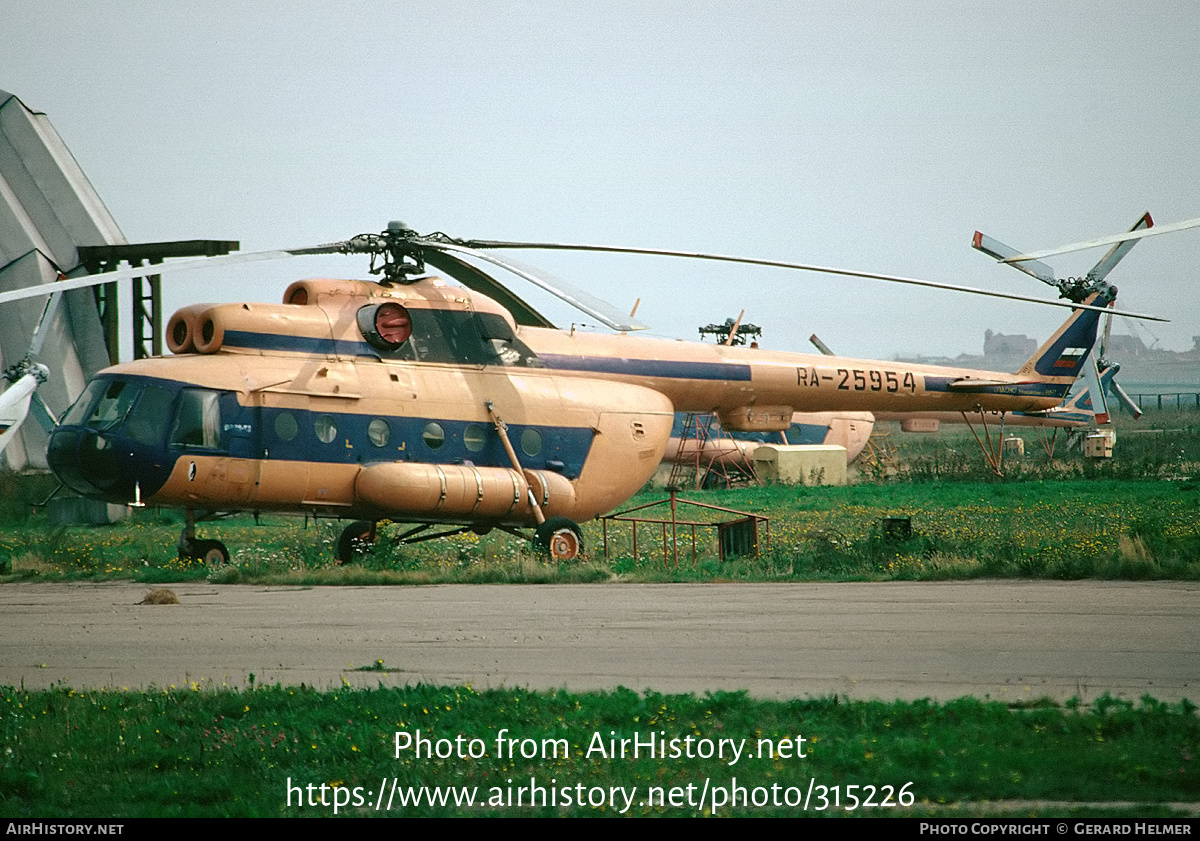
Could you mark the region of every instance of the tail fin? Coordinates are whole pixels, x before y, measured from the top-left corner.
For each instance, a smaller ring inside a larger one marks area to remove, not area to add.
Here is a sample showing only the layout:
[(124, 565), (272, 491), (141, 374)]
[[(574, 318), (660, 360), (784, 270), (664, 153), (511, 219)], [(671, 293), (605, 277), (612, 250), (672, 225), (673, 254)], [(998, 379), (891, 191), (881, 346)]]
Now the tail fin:
[[(1093, 310), (1074, 310), (1067, 320), (1017, 372), (1019, 376), (1026, 376), (1040, 380), (1069, 385), (1080, 373), (1095, 343), (1101, 314)], [(1099, 291), (1088, 296), (1082, 303), (1097, 306), (1112, 305), (1111, 301)]]

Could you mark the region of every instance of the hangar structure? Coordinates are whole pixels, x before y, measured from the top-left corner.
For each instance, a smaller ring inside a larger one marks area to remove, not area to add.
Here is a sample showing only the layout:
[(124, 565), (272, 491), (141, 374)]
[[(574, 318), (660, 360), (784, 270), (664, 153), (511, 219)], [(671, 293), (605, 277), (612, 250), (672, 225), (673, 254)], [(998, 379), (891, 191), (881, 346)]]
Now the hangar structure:
[[(237, 242), (199, 240), (180, 242), (130, 244), (45, 114), (30, 110), (16, 95), (0, 90), (0, 293), (53, 282), (63, 275), (70, 277), (115, 269), (121, 262), (137, 265), (160, 263), (164, 258), (225, 254), (240, 247)], [(42, 325), (36, 361), (49, 368), (49, 378), (36, 392), (54, 417), (66, 410), (97, 371), (120, 360), (117, 283), (67, 292)], [(8, 304), (0, 309), (0, 370), (8, 370), (28, 356), (48, 299), (42, 298)], [(157, 277), (132, 280), (133, 357), (162, 354), (162, 323)], [(30, 421), (25, 423), (4, 451), (1, 461), (15, 471), (47, 469), (45, 450), (53, 420), (35, 400)]]
[[(123, 244), (128, 242), (45, 114), (30, 111), (16, 96), (0, 90), (0, 292), (55, 282), (60, 273), (70, 275), (86, 274), (77, 251), (80, 245)], [(95, 296), (88, 288), (65, 293), (57, 313), (41, 328), (47, 332), (38, 359), (50, 369), (50, 377), (37, 391), (50, 411), (59, 414), (73, 402), (96, 371), (110, 364)], [(0, 311), (0, 363), (5, 369), (21, 361), (28, 352), (46, 300), (32, 299), (5, 305)], [(9, 467), (15, 470), (46, 468), (45, 451), (48, 436), (39, 423), (27, 422), (4, 452)]]

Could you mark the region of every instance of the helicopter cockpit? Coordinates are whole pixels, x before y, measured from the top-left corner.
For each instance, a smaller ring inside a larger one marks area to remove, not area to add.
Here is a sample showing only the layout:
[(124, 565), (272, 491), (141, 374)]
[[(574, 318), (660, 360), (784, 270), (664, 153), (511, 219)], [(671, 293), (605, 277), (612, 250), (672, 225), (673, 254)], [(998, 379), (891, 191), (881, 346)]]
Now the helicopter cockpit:
[(386, 302), (364, 306), (358, 310), (356, 318), (359, 328), (367, 342), (378, 354), (381, 359), (420, 362), (527, 367), (544, 367), (530, 348), (518, 339), (509, 323), (496, 313), (438, 309), (410, 309), (396, 302)]
[(222, 426), (222, 415), (232, 418), (243, 413), (233, 393), (198, 387), (168, 387), (169, 382), (136, 377), (103, 377), (93, 380), (66, 414), (51, 439), (46, 456), (53, 471), (71, 488), (86, 495), (124, 502), (139, 493), (149, 493), (165, 482), (174, 461), (165, 457), (168, 451), (191, 450), (228, 453), (237, 435), (229, 433), (247, 425), (234, 423)]

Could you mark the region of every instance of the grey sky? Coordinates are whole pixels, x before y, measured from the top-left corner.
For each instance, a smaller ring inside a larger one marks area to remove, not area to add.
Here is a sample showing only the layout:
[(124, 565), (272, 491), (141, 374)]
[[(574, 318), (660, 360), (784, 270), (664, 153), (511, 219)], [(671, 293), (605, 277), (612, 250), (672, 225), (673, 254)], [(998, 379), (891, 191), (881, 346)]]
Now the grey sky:
[[(1088, 2), (722, 2), (714, 3), (412, 2), (82, 2), (1, 0), (0, 86), (50, 118), (132, 242), (195, 238), (239, 239), (248, 250), (308, 245), (381, 229), (390, 219), (466, 237), (594, 242), (719, 252), (840, 266), (1051, 297), (1051, 290), (969, 248), (974, 229), (1027, 250), (1119, 232), (1148, 209), (1161, 224), (1200, 216), (1198, 181), (1200, 4)], [(783, 271), (643, 258), (523, 253), (516, 256), (626, 308), (642, 297), (639, 315), (657, 334), (692, 339), (698, 325), (738, 314), (763, 327), (766, 346), (806, 350), (810, 332), (848, 356), (979, 353), (985, 328), (1045, 338), (1066, 314), (1056, 309)], [(1146, 239), (1111, 276), (1125, 308), (1168, 316), (1174, 323), (1150, 328), (1167, 349), (1186, 350), (1200, 331), (1200, 293), (1193, 278), (1199, 230)], [(202, 300), (278, 300), (289, 280), (310, 276), (365, 276), (365, 264), (352, 258), (308, 258), (182, 278), (169, 291), (167, 309)], [(585, 320), (516, 280), (513, 286), (561, 324)], [(1062, 276), (1084, 274), (1102, 250), (1047, 259)]]

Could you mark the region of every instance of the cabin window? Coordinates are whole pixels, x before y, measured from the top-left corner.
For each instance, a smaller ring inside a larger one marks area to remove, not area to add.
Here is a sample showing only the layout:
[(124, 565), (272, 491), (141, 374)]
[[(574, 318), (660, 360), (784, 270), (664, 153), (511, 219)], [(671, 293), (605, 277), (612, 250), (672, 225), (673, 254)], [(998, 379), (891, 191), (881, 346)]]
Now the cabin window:
[(388, 424), (384, 419), (378, 418), (373, 418), (368, 425), (368, 437), (372, 444), (377, 447), (382, 447), (387, 445), (390, 439), (390, 428)]
[(275, 419), (273, 426), (274, 432), (279, 439), (284, 442), (290, 442), (295, 438), (299, 431), (299, 426), (295, 417), (292, 413), (284, 411), (278, 414)]
[(170, 438), (171, 443), (177, 445), (214, 449), (220, 447), (220, 417), (219, 396), (218, 392), (201, 389), (184, 389), (181, 393), (180, 404)]
[(538, 430), (531, 428), (527, 428), (522, 434), (520, 440), (522, 449), (527, 456), (536, 456), (541, 452), (543, 444), (541, 434)]
[(467, 450), (474, 453), (481, 452), (485, 447), (487, 440), (486, 432), (483, 427), (477, 424), (468, 424), (463, 433), (463, 440)]
[(337, 428), (336, 423), (333, 417), (329, 415), (321, 415), (316, 418), (314, 425), (315, 433), (317, 437), (322, 443), (329, 444), (337, 437)]
[(425, 426), (422, 436), (425, 443), (430, 449), (437, 450), (445, 443), (445, 434), (443, 429), (438, 423), (430, 422)]

